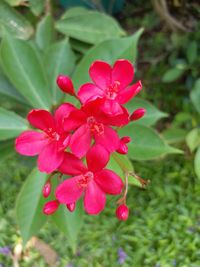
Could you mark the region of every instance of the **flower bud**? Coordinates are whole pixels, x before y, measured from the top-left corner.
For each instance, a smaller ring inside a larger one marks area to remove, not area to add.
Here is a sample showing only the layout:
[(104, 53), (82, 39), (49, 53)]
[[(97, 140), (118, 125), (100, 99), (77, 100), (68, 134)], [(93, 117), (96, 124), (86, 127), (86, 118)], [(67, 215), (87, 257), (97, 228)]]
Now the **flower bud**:
[(76, 207), (76, 203), (74, 202), (72, 203), (66, 204), (67, 209), (71, 212), (73, 212), (74, 211)]
[(54, 213), (58, 208), (59, 207), (59, 203), (58, 200), (52, 200), (54, 201), (50, 201), (45, 204), (43, 208), (43, 213), (46, 215), (50, 215)]
[(51, 182), (49, 181), (47, 181), (44, 186), (42, 192), (44, 198), (46, 198), (50, 195), (51, 191)]
[(126, 137), (122, 137), (120, 140), (119, 147), (117, 150), (118, 153), (123, 154), (127, 154), (128, 152), (128, 147), (129, 146), (125, 145), (131, 141), (131, 138), (127, 136), (124, 136)]
[(144, 108), (139, 108), (135, 110), (130, 117), (130, 121), (135, 121), (143, 117), (146, 111)]
[(59, 88), (64, 92), (73, 96), (76, 94), (74, 88), (73, 84), (71, 80), (68, 76), (62, 75), (60, 75), (58, 76), (56, 81)]
[(123, 220), (124, 221), (128, 219), (129, 213), (129, 208), (124, 204), (123, 204), (119, 206), (118, 207), (116, 210), (116, 216), (119, 220)]

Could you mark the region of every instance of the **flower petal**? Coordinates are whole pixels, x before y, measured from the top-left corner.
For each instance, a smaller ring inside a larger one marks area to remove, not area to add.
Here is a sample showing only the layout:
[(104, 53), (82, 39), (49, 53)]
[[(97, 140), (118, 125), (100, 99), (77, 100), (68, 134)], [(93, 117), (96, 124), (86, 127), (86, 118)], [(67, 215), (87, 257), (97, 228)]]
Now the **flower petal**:
[(106, 194), (110, 194), (115, 195), (120, 194), (124, 186), (122, 181), (120, 177), (114, 172), (110, 170), (106, 169), (103, 170), (95, 174), (95, 181), (99, 186)]
[(107, 88), (111, 83), (111, 74), (112, 70), (111, 66), (107, 63), (103, 61), (97, 60), (91, 66), (89, 70), (89, 73), (91, 78), (95, 84), (103, 90), (105, 91)]
[(112, 74), (112, 81), (113, 83), (116, 81), (120, 82), (120, 86), (119, 84), (120, 90), (125, 88), (132, 82), (134, 75), (134, 69), (132, 64), (130, 61), (122, 59), (116, 61), (113, 67)]
[(75, 131), (76, 132), (72, 135), (70, 143), (70, 146), (72, 153), (76, 155), (76, 156), (81, 158), (82, 157), (86, 154), (90, 147), (92, 137), (91, 134), (90, 130), (86, 124), (83, 125)]
[(99, 115), (99, 120), (103, 123), (107, 125), (117, 126), (120, 127), (124, 126), (128, 124), (130, 120), (129, 121), (129, 116), (130, 116), (128, 111), (125, 107), (121, 106), (121, 107), (123, 111), (123, 113), (119, 115), (115, 116), (109, 116), (101, 115), (101, 118)]
[(39, 155), (38, 160), (38, 167), (41, 172), (51, 173), (53, 171), (57, 169), (62, 162), (64, 158), (64, 151), (59, 151), (57, 142), (54, 141), (45, 146), (45, 147), (41, 152)]
[(94, 100), (99, 97), (101, 98), (105, 96), (105, 92), (95, 85), (91, 83), (85, 83), (87, 84), (83, 84), (80, 88), (78, 92), (78, 96), (82, 103), (84, 104), (88, 101), (90, 101)]
[(85, 113), (80, 110), (76, 109), (75, 111), (72, 111), (68, 117), (64, 118), (64, 130), (68, 132), (76, 129), (86, 122), (86, 117)]
[(36, 128), (40, 129), (44, 131), (50, 129), (48, 128), (53, 128), (51, 129), (55, 130), (55, 122), (53, 117), (50, 112), (49, 112), (45, 110), (39, 110), (33, 109), (35, 110), (30, 111), (27, 117), (28, 120), (30, 124)]
[(99, 145), (94, 145), (88, 152), (86, 155), (86, 159), (89, 171), (96, 172), (102, 170), (107, 164), (110, 158), (110, 156), (108, 152), (103, 146)]
[(75, 177), (68, 179), (61, 183), (57, 188), (55, 192), (56, 197), (60, 203), (65, 204), (67, 204), (75, 202), (80, 198), (83, 192), (83, 188), (81, 188), (78, 184), (78, 180), (83, 177), (81, 176), (75, 176)]
[(114, 116), (119, 115), (123, 113), (123, 111), (121, 107), (118, 103), (117, 101), (109, 99), (106, 99), (101, 107), (101, 110), (105, 113), (110, 116)]
[(43, 148), (47, 145), (48, 141), (48, 138), (46, 138), (45, 134), (38, 132), (29, 130), (20, 134), (20, 135), (17, 139), (16, 137), (15, 146), (17, 152), (23, 155), (29, 156), (33, 156), (39, 154)]
[(101, 145), (111, 153), (117, 150), (118, 149), (120, 140), (118, 135), (115, 130), (107, 126), (104, 126), (104, 133), (100, 135), (96, 134), (94, 136), (96, 143)]
[(129, 87), (122, 90), (121, 90), (116, 98), (116, 101), (118, 101), (118, 103), (123, 104), (127, 103), (130, 100), (139, 93), (142, 88), (142, 86), (141, 81), (138, 81), (138, 82)]
[(58, 170), (62, 173), (69, 175), (77, 175), (83, 173), (87, 171), (87, 169), (83, 163), (79, 158), (72, 154), (67, 152), (65, 152), (64, 157), (64, 159), (62, 163), (59, 167)]
[(88, 214), (97, 214), (101, 212), (104, 209), (106, 201), (106, 197), (105, 194), (94, 181), (91, 181), (88, 185), (88, 186), (85, 193), (84, 201), (84, 205), (85, 209)]
[(76, 110), (75, 106), (69, 103), (65, 103), (61, 105), (56, 109), (54, 117), (55, 118), (56, 126), (56, 127), (59, 132), (64, 130), (63, 129), (62, 127), (63, 125), (63, 120), (64, 118), (69, 116), (72, 111)]

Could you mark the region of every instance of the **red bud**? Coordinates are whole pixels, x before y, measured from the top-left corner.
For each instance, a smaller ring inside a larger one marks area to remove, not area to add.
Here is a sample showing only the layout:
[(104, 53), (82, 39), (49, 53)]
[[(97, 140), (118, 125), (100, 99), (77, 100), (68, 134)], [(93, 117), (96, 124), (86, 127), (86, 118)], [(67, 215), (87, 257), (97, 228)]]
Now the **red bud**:
[(50, 194), (51, 192), (51, 185), (50, 181), (47, 181), (44, 186), (42, 191), (43, 197), (47, 198)]
[(128, 152), (128, 147), (129, 146), (125, 145), (131, 141), (131, 138), (128, 136), (124, 136), (126, 137), (122, 137), (120, 140), (119, 147), (117, 150), (118, 153), (123, 154), (127, 154)]
[(62, 75), (60, 75), (58, 76), (56, 81), (59, 88), (64, 92), (73, 96), (75, 95), (75, 92), (73, 84), (71, 80), (68, 76)]
[(116, 210), (116, 216), (119, 220), (123, 220), (124, 221), (128, 219), (129, 213), (129, 208), (124, 204), (123, 204), (119, 206), (118, 207)]
[(135, 110), (130, 117), (130, 120), (133, 121), (138, 120), (143, 117), (146, 111), (144, 108), (139, 108)]
[(76, 207), (76, 203), (74, 201), (73, 203), (67, 204), (66, 205), (67, 209), (71, 212), (73, 212), (74, 211)]
[(58, 208), (59, 206), (59, 202), (56, 200), (52, 200), (54, 201), (50, 201), (45, 204), (43, 208), (43, 213), (46, 215), (50, 215), (54, 213)]
[(129, 136), (125, 136), (121, 138), (121, 141), (126, 144), (127, 142), (128, 144), (131, 140), (131, 138)]

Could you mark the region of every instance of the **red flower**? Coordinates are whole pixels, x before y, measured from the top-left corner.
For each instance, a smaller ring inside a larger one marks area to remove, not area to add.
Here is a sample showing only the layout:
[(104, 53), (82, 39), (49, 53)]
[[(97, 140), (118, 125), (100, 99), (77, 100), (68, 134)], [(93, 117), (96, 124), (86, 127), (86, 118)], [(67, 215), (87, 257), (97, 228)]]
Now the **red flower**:
[(83, 106), (82, 106), (80, 110), (76, 109), (75, 111), (72, 111), (68, 117), (64, 119), (64, 129), (67, 131), (77, 129), (74, 133), (71, 138), (70, 145), (71, 150), (76, 156), (81, 157), (85, 155), (89, 149), (91, 144), (93, 137), (96, 143), (96, 144), (100, 144), (104, 147), (110, 152), (116, 151), (118, 149), (120, 140), (118, 135), (115, 130), (109, 126), (123, 126), (129, 122), (129, 115), (127, 110), (123, 106), (123, 113), (119, 115), (112, 117), (108, 116), (101, 111), (102, 99), (97, 99), (94, 101), (90, 102)]
[(132, 82), (134, 75), (134, 69), (132, 64), (128, 60), (120, 59), (115, 62), (113, 69), (107, 62), (96, 60), (91, 66), (89, 70), (90, 76), (94, 83), (87, 83), (81, 86), (78, 92), (78, 96), (82, 103), (84, 104), (90, 101), (92, 101), (100, 97), (101, 98), (105, 99), (102, 108), (106, 114), (113, 115), (118, 115), (123, 113), (123, 110), (121, 104), (125, 104), (141, 90), (142, 86), (140, 81), (130, 86), (128, 85)]
[(55, 112), (54, 118), (48, 111), (44, 110), (33, 110), (29, 113), (27, 118), (30, 124), (36, 128), (42, 130), (42, 132), (31, 130), (26, 131), (21, 134), (16, 140), (15, 145), (17, 152), (23, 155), (30, 156), (34, 156), (39, 154), (38, 161), (38, 167), (41, 172), (51, 173), (53, 171), (62, 163), (64, 156), (64, 152), (65, 148), (69, 145), (70, 138), (69, 133), (64, 132), (63, 127), (63, 118), (69, 115), (71, 111), (75, 109), (74, 105), (68, 104), (62, 104)]
[(75, 175), (75, 176), (66, 180), (59, 185), (56, 190), (56, 197), (60, 203), (64, 204), (68, 204), (76, 202), (84, 194), (84, 206), (87, 213), (92, 214), (98, 214), (104, 209), (106, 201), (106, 194), (116, 195), (121, 193), (123, 187), (123, 183), (120, 177), (112, 171), (107, 169), (104, 169), (109, 160), (109, 153), (100, 145), (94, 145), (88, 152), (86, 156), (87, 168), (83, 163), (83, 162), (71, 153), (65, 153), (65, 157), (63, 162), (60, 166), (58, 170), (65, 174)]

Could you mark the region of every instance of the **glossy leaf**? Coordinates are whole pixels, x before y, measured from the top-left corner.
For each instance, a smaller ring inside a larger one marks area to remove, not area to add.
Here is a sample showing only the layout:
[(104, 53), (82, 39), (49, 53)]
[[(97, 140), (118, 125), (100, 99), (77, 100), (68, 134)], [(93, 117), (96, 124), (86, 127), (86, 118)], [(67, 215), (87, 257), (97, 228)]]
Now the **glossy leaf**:
[(81, 200), (76, 204), (76, 208), (73, 212), (69, 212), (66, 207), (65, 205), (60, 205), (59, 209), (52, 215), (52, 219), (53, 221), (61, 231), (65, 234), (68, 239), (74, 253), (76, 250), (76, 246), (78, 234), (82, 225), (83, 219), (83, 211), (82, 200)]
[(154, 124), (160, 119), (168, 116), (167, 113), (165, 113), (159, 110), (153, 105), (149, 102), (145, 100), (135, 97), (129, 102), (128, 103), (126, 106), (131, 114), (135, 109), (140, 108), (145, 108), (146, 110), (144, 117), (137, 121), (138, 124), (142, 124), (148, 126), (150, 126)]
[(194, 165), (195, 171), (199, 179), (200, 179), (200, 147), (199, 147), (196, 153), (194, 161)]
[(3, 73), (1, 69), (0, 70), (0, 96), (3, 97), (9, 98), (9, 100), (14, 100), (27, 105), (27, 102), (24, 97), (20, 94), (18, 92), (12, 85)]
[(45, 174), (40, 172), (35, 168), (26, 179), (26, 180), (18, 196), (16, 204), (16, 210), (17, 220), (23, 240), (24, 245), (33, 235), (37, 234), (37, 233), (47, 220), (47, 216), (42, 213), (42, 208), (46, 200), (42, 197), (42, 189), (45, 182), (47, 178)]
[(20, 133), (28, 128), (27, 124), (25, 120), (15, 113), (2, 108), (0, 108), (0, 140), (4, 140), (12, 138), (18, 136)]
[(149, 160), (157, 158), (162, 156), (168, 153), (182, 153), (181, 151), (166, 144), (156, 131), (146, 126), (133, 123), (132, 123), (120, 130), (119, 133), (123, 136), (127, 136), (127, 135), (132, 137), (132, 141), (128, 144), (129, 150), (129, 151), (128, 155), (130, 159), (137, 160)]
[(54, 28), (54, 24), (53, 17), (49, 14), (48, 14), (38, 23), (36, 33), (36, 42), (38, 46), (40, 49), (45, 51), (49, 46), (53, 43), (55, 34)]
[(199, 114), (200, 112), (200, 78), (197, 80), (196, 81), (194, 87), (191, 92), (190, 97), (192, 101), (193, 104), (198, 112)]
[(27, 42), (15, 39), (10, 36), (6, 36), (3, 40), (1, 46), (0, 52), (2, 65), (4, 72), (12, 83), (16, 88), (29, 102), (33, 107), (40, 108), (49, 109), (51, 105), (50, 92), (48, 88), (47, 80), (42, 66), (36, 52)]
[(187, 134), (186, 138), (186, 142), (191, 152), (193, 152), (199, 145), (200, 147), (200, 129), (196, 128), (192, 130)]
[(3, 36), (3, 32), (4, 30), (16, 37), (22, 39), (29, 39), (33, 33), (33, 28), (32, 26), (26, 18), (19, 13), (13, 8), (3, 1), (1, 0), (0, 3), (0, 36)]
[(119, 37), (125, 35), (125, 33), (118, 23), (115, 19), (109, 16), (99, 12), (95, 11), (81, 11), (80, 13), (76, 12), (70, 14), (70, 16), (67, 16), (67, 11), (64, 17), (59, 20), (56, 24), (56, 29), (60, 32), (68, 36), (81, 41), (88, 43), (95, 44), (105, 40), (110, 39), (115, 37)]
[(75, 66), (75, 56), (69, 44), (68, 40), (64, 40), (56, 43), (50, 46), (48, 50), (46, 51), (44, 61), (45, 66), (49, 67), (46, 69), (50, 83), (51, 92), (52, 96), (52, 100), (54, 104), (58, 103), (58, 102), (63, 95), (63, 94), (59, 88), (58, 88), (56, 83), (56, 79), (59, 74), (71, 75), (72, 72)]
[(82, 59), (76, 69), (73, 76), (73, 80), (75, 84), (75, 88), (78, 88), (81, 84), (90, 81), (89, 77), (88, 70), (93, 61), (98, 60), (96, 59), (103, 60), (104, 60), (112, 64), (118, 59), (121, 58), (127, 59), (133, 62), (135, 62), (137, 54), (137, 45), (139, 38), (141, 35), (143, 31), (143, 29), (141, 29), (138, 31), (133, 35), (129, 37), (121, 38), (114, 39), (105, 41), (95, 46), (88, 50), (88, 51)]

